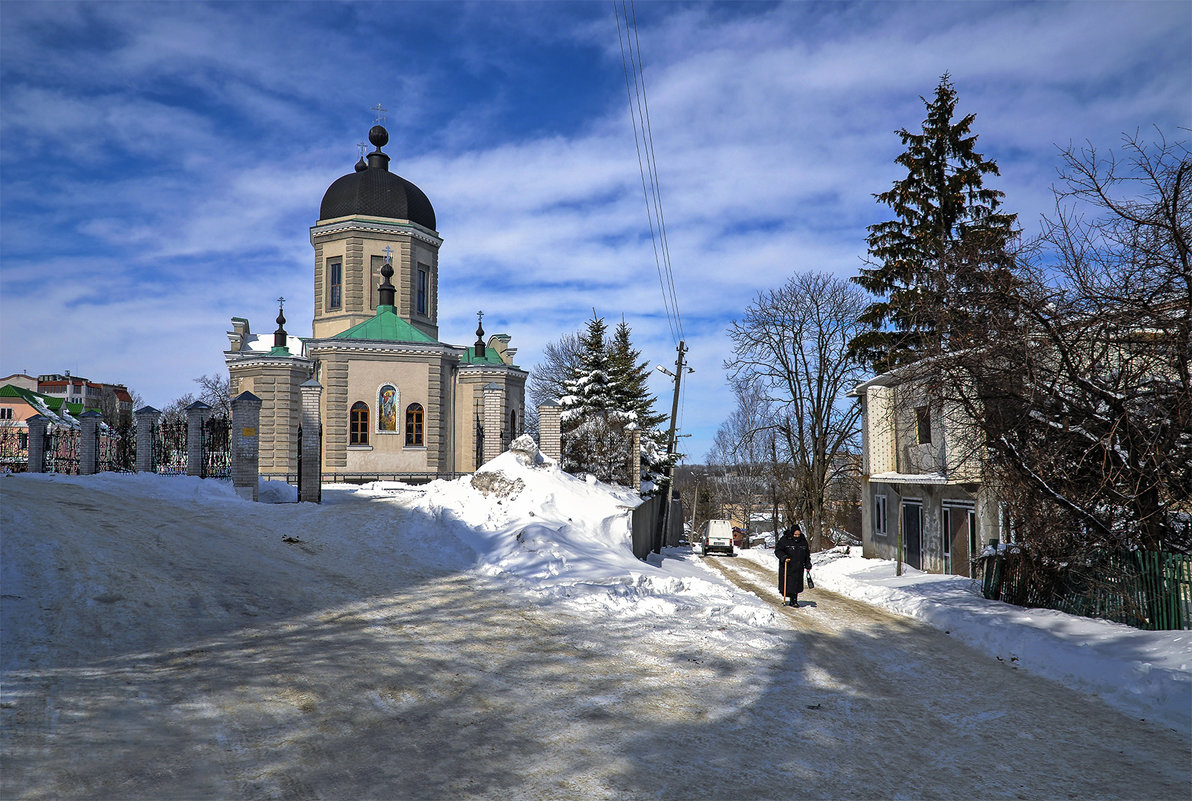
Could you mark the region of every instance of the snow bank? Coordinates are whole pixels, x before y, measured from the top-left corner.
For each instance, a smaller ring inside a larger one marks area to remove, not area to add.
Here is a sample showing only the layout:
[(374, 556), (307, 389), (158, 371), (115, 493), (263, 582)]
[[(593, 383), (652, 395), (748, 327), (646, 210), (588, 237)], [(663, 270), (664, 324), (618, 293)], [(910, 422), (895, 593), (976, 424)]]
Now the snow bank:
[[(642, 501), (634, 491), (570, 475), (553, 460), (543, 457), (529, 439), (483, 466), (472, 477), (434, 482), (419, 491), (405, 491), (400, 501), (451, 527), (454, 537), (469, 546), (479, 572), (509, 581), (537, 600), (563, 603), (578, 613), (597, 613), (628, 618), (658, 618), (682, 611), (737, 624), (764, 627), (775, 625), (775, 613), (767, 604), (720, 581), (689, 560), (656, 557), (644, 563), (633, 556), (631, 545), (631, 511)], [(390, 486), (385, 491), (401, 493)]]

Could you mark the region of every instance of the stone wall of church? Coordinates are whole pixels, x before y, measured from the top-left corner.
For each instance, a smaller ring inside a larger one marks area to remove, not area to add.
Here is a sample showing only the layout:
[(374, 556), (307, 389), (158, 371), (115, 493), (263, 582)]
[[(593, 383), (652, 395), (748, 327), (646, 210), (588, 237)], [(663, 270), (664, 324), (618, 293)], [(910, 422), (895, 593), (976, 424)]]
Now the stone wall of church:
[[(351, 230), (320, 233), (318, 225), (311, 232), (315, 258), (313, 335), (317, 338), (328, 338), (372, 317), (376, 309), (385, 248), (390, 247), (394, 271), (392, 282), (396, 289), (395, 305), (397, 314), (428, 335), (437, 338), (437, 299), (438, 248), (414, 236), (401, 226), (372, 222), (367, 231)], [(342, 306), (337, 310), (329, 307), (328, 265), (338, 260), (342, 268)], [(421, 267), (428, 271), (427, 313), (417, 313), (417, 271)]]
[[(526, 374), (519, 370), (497, 368), (461, 369), (458, 380), (456, 404), (456, 471), (471, 472), (485, 462), (477, 438), (478, 426), (486, 426), (483, 438), (488, 441), (487, 451), (492, 452), (493, 436), (500, 443), (496, 452), (503, 452), (514, 437), (524, 431), (524, 399)], [(501, 422), (494, 433), (492, 424), (485, 425), (484, 387), (494, 382), (501, 386), (498, 417)], [(509, 426), (510, 411), (516, 412), (517, 431), (511, 432)]]
[[(424, 356), (400, 354), (355, 354), (347, 363), (347, 380), (335, 390), (341, 397), (338, 407), (345, 423), (349, 421), (351, 408), (357, 403), (363, 403), (369, 408), (368, 443), (351, 444), (348, 440), (349, 427), (345, 424), (343, 437), (334, 443), (327, 437), (327, 450), (342, 447), (340, 472), (438, 472), (441, 441), (441, 356), (430, 354)], [(407, 444), (406, 411), (415, 402), (423, 408), (423, 444)], [(381, 390), (389, 385), (395, 389), (393, 429), (383, 427), (380, 403)], [(328, 417), (336, 413), (332, 409), (328, 391)]]
[(324, 472), (344, 472), (347, 464), (348, 418), (348, 365), (347, 356), (341, 352), (322, 355), (319, 380), (325, 389), (323, 408), (323, 425), (324, 437), (323, 460)]

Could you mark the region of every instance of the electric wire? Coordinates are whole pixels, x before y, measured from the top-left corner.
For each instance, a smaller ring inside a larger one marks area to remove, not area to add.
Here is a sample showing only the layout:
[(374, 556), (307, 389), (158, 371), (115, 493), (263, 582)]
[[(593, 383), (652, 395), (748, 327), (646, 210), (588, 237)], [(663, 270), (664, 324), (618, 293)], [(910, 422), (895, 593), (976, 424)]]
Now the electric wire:
[[(620, 9), (615, 0), (613, 6), (616, 20), (623, 67), (645, 203), (659, 282), (672, 339), (677, 342), (683, 338), (681, 318), (679, 314), (662, 208), (660, 191), (645, 89), (644, 65), (640, 52), (640, 37), (637, 29), (635, 9), (631, 12), (625, 0), (621, 0)], [(622, 12), (625, 19), (624, 35), (621, 28)]]
[(643, 139), (648, 143), (646, 150), (654, 197), (662, 251), (663, 263), (669, 289), (671, 307), (674, 312), (676, 325), (680, 340), (685, 339), (675, 286), (661, 196), (661, 187), (652, 135), (652, 129), (645, 83), (644, 66), (641, 56), (640, 38), (637, 24), (635, 3), (631, 3), (629, 8), (632, 14), (634, 39), (638, 70), (641, 77), (641, 97), (642, 111), (640, 115), (644, 122)]

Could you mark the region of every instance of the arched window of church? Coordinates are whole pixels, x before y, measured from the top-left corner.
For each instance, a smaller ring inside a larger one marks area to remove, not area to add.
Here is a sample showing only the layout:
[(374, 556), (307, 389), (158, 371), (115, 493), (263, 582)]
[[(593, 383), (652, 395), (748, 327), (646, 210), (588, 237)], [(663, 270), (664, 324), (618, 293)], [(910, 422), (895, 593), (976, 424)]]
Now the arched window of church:
[(424, 421), (424, 411), (422, 406), (416, 402), (408, 406), (406, 412), (406, 446), (420, 446), (424, 445), (424, 437), (423, 433)]
[(378, 431), (397, 432), (397, 403), (398, 393), (396, 388), (392, 385), (385, 385), (380, 388), (378, 398)]
[(369, 434), (369, 406), (362, 401), (355, 402), (350, 410), (349, 445), (367, 445)]
[(510, 410), (509, 427), (510, 437), (513, 438), (518, 435), (517, 422), (517, 410)]

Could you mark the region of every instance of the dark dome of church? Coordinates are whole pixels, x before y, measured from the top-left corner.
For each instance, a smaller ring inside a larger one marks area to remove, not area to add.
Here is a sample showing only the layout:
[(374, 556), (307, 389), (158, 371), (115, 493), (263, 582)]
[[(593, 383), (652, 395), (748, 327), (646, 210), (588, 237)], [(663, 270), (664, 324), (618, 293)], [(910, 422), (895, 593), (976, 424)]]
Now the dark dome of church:
[(367, 167), (363, 169), (358, 163), (356, 171), (343, 176), (330, 185), (322, 200), (319, 219), (328, 219), (356, 215), (409, 220), (432, 230), (437, 230), (434, 210), (427, 196), (413, 183), (388, 171), (389, 157), (379, 149), (387, 140), (387, 133), (382, 137), (378, 135), (377, 126), (370, 133), (370, 138), (378, 149), (367, 155)]

